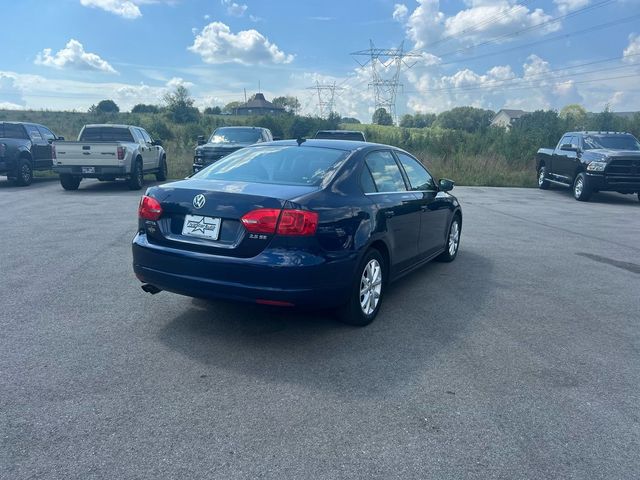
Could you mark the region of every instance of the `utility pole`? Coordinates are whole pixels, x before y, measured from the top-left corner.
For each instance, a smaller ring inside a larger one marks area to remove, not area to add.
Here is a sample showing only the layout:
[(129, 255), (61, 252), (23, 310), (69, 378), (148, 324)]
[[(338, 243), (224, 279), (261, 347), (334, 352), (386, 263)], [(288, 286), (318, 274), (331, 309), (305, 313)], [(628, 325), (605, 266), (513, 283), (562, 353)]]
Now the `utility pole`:
[(334, 112), (335, 100), (335, 92), (343, 89), (337, 86), (336, 87), (336, 82), (322, 84), (316, 80), (316, 85), (308, 88), (310, 90), (316, 90), (317, 94), (317, 104), (320, 118), (327, 118)]
[[(407, 60), (412, 58), (416, 59), (424, 56), (419, 52), (404, 51), (404, 42), (401, 43), (399, 48), (384, 49), (380, 48), (376, 48), (372, 40), (370, 40), (370, 49), (350, 53), (361, 67), (370, 66), (372, 79), (368, 86), (374, 88), (374, 109), (384, 108), (393, 118), (394, 123), (397, 123), (396, 102), (398, 87), (403, 87), (399, 80), (402, 66), (409, 68), (414, 66), (417, 60), (412, 63), (408, 63)], [(364, 62), (359, 58), (364, 56)]]

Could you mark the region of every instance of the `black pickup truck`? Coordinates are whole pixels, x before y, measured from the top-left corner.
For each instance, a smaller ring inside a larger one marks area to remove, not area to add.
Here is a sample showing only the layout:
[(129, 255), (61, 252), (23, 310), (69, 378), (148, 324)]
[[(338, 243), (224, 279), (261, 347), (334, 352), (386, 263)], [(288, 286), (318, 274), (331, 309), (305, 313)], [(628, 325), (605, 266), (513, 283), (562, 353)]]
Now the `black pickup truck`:
[(38, 124), (19, 122), (0, 122), (0, 175), (5, 175), (18, 185), (23, 186), (31, 185), (33, 178), (33, 172), (37, 170), (48, 170), (52, 168), (55, 151), (54, 141), (63, 141), (64, 137), (58, 137), (47, 128)]
[(547, 189), (551, 183), (571, 187), (575, 198), (581, 201), (588, 201), (592, 193), (600, 191), (613, 191), (625, 194), (637, 194), (640, 201), (640, 143), (632, 134), (620, 132), (568, 132), (559, 141), (555, 149), (541, 149), (537, 151), (536, 164), (539, 188)]

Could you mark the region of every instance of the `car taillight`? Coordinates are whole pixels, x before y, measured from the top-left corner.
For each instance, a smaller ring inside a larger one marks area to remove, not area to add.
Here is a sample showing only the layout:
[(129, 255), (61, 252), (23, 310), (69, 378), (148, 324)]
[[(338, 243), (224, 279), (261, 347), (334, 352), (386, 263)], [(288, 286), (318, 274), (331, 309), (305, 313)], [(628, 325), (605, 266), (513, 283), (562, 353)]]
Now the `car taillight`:
[(255, 233), (303, 236), (310, 236), (315, 234), (318, 222), (318, 214), (315, 212), (293, 209), (256, 209), (244, 215), (241, 220), (248, 232)]
[(147, 220), (156, 221), (161, 217), (162, 213), (162, 208), (160, 203), (155, 198), (144, 195), (141, 199), (138, 212), (139, 218)]
[(117, 148), (117, 159), (120, 160), (124, 160), (126, 151), (125, 147), (119, 146)]
[(271, 234), (275, 233), (278, 219), (282, 210), (279, 209), (258, 209), (247, 213), (241, 218), (241, 222), (250, 233), (258, 233)]
[(55, 160), (57, 159), (56, 149), (55, 145), (51, 145), (51, 147), (52, 159)]
[(314, 212), (302, 210), (283, 210), (280, 220), (278, 224), (277, 233), (281, 235), (286, 235), (309, 236), (314, 235), (316, 231), (318, 222), (318, 214)]

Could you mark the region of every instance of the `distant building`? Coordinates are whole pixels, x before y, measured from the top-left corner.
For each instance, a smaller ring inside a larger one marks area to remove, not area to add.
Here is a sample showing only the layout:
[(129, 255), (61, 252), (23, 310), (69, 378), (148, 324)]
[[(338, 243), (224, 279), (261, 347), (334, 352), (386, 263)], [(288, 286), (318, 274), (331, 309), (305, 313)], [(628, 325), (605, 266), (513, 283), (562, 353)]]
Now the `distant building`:
[(279, 107), (268, 101), (267, 101), (262, 93), (256, 93), (253, 99), (236, 109), (236, 115), (277, 115), (285, 113), (285, 109), (283, 107)]
[(512, 123), (516, 120), (529, 113), (531, 113), (522, 110), (508, 109), (500, 109), (491, 121), (491, 125), (509, 129)]

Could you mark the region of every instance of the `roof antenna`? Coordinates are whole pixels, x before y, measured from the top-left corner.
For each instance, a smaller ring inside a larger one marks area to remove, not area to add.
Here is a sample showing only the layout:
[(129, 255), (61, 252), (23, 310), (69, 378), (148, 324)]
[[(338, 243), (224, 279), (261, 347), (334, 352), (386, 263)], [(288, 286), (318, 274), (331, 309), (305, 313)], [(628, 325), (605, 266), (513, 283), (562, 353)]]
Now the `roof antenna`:
[(298, 137), (296, 141), (297, 141), (298, 146), (299, 146), (306, 141), (306, 139), (301, 137)]

